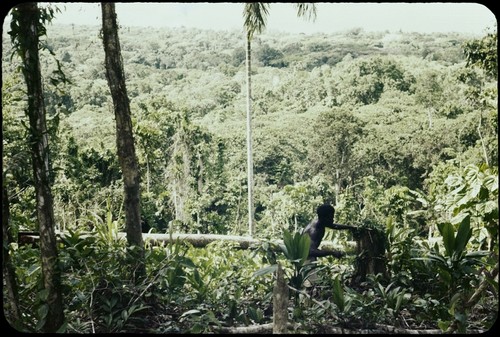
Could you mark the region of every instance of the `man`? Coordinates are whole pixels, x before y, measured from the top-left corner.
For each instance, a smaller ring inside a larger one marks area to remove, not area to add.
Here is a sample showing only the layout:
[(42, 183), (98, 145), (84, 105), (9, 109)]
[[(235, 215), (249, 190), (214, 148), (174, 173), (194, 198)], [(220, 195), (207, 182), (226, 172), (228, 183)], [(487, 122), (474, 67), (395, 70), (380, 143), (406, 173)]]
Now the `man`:
[(309, 253), (309, 261), (315, 261), (317, 257), (332, 256), (339, 258), (343, 257), (346, 253), (339, 251), (328, 252), (320, 250), (319, 247), (325, 234), (325, 228), (337, 229), (341, 230), (346, 229), (354, 230), (356, 227), (346, 225), (342, 225), (333, 223), (334, 215), (335, 212), (334, 207), (329, 204), (325, 204), (317, 207), (317, 218), (307, 225), (303, 232), (309, 234), (311, 241)]

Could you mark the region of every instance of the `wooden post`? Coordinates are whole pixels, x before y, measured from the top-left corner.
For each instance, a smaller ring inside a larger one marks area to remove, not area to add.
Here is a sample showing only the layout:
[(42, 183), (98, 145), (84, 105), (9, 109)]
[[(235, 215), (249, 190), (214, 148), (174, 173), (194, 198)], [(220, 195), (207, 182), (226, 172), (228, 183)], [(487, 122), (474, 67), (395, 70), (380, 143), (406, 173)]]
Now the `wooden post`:
[(273, 334), (283, 334), (287, 333), (288, 311), (288, 304), (289, 300), (287, 283), (285, 282), (283, 270), (280, 264), (278, 262), (278, 268), (276, 272), (277, 279), (273, 291)]

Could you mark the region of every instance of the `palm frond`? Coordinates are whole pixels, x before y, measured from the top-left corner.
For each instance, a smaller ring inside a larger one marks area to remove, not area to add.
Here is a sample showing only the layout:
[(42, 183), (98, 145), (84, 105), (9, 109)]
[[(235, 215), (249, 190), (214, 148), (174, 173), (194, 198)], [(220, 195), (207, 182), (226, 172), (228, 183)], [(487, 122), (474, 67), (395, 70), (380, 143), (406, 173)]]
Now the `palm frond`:
[(297, 11), (297, 16), (301, 17), (305, 17), (308, 21), (309, 20), (315, 21), (317, 14), (317, 9), (315, 4), (313, 3), (297, 3), (293, 5), (296, 7)]
[(247, 32), (247, 36), (250, 40), (253, 37), (254, 33), (261, 33), (265, 29), (269, 13), (269, 9), (270, 3), (259, 3), (245, 3), (243, 15), (245, 20), (244, 22), (244, 26)]
[[(248, 39), (251, 40), (255, 33), (262, 33), (266, 26), (267, 22), (267, 18), (269, 15), (269, 10), (271, 3), (254, 2), (256, 3), (245, 3), (243, 14), (244, 18), (244, 26), (246, 30)], [(317, 12), (316, 9), (316, 5), (313, 3), (298, 3), (294, 4), (297, 10), (297, 16), (304, 17), (309, 20), (315, 20)]]

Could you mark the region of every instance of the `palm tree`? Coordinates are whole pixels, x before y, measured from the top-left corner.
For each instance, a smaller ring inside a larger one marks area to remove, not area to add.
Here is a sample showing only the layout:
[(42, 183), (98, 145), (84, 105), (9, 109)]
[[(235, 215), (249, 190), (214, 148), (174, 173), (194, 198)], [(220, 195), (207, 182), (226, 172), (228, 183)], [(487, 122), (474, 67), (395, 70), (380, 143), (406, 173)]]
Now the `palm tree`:
[[(255, 233), (253, 195), (253, 164), (252, 141), (252, 133), (251, 122), (252, 116), (251, 103), (252, 99), (251, 92), (251, 41), (255, 33), (261, 33), (265, 29), (271, 3), (246, 3), (243, 11), (244, 21), (244, 25), (246, 32), (246, 61), (247, 83), (247, 158), (248, 188), (248, 206), (249, 236), (252, 237)], [(316, 6), (312, 3), (298, 3), (293, 5), (297, 8), (297, 16), (302, 17), (307, 16), (309, 20), (316, 17)]]

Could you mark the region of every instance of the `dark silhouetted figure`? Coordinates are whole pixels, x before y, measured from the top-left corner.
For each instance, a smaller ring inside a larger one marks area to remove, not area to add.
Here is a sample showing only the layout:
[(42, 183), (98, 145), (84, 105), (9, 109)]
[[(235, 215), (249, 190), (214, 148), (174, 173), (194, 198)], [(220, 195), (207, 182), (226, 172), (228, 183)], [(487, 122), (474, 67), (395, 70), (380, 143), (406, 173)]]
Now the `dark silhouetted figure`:
[(335, 210), (333, 206), (329, 204), (323, 204), (317, 208), (317, 218), (307, 225), (303, 232), (309, 234), (311, 241), (309, 253), (309, 261), (315, 261), (317, 257), (332, 256), (339, 258), (343, 257), (346, 253), (339, 251), (328, 252), (320, 250), (319, 247), (325, 234), (325, 228), (338, 229), (340, 230), (345, 229), (353, 230), (357, 228), (355, 227), (347, 225), (336, 224), (333, 222)]

